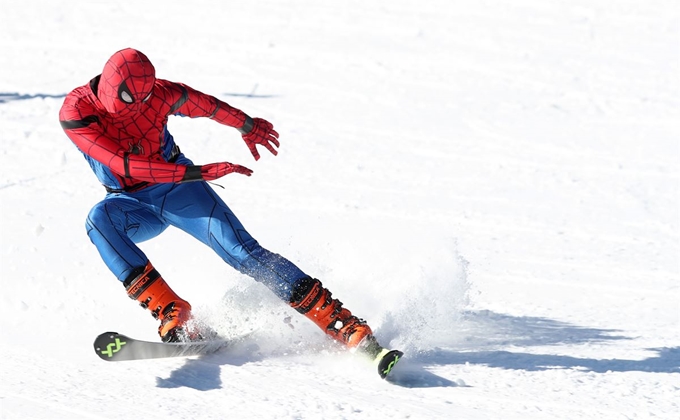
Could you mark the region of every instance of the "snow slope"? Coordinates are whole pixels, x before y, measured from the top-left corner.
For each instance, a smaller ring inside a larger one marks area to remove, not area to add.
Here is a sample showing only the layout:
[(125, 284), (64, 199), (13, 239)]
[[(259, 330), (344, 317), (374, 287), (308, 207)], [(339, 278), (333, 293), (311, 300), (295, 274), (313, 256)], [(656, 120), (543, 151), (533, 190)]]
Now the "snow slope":
[[(680, 419), (680, 22), (678, 1), (535, 0), (319, 2), (309, 0), (238, 2), (103, 2), (32, 0), (0, 3), (0, 198), (1, 202), (0, 401), (2, 419), (248, 418), (345, 419)], [(59, 127), (57, 113), (66, 92), (97, 75), (112, 52), (130, 46), (143, 50), (155, 64), (159, 77), (186, 83), (274, 123), (281, 136), (280, 154), (254, 161), (236, 132), (207, 120), (171, 119), (170, 128), (185, 153), (199, 163), (227, 160), (254, 168), (254, 177), (227, 176), (218, 190), (250, 231), (266, 247), (287, 256), (326, 284), (353, 312), (369, 320), (381, 342), (408, 351), (390, 383), (381, 381), (368, 365), (334, 346), (310, 323), (181, 232), (171, 230), (142, 246), (176, 291), (192, 302), (198, 315), (228, 337), (255, 329), (256, 335), (231, 352), (198, 359), (106, 364), (93, 355), (91, 344), (97, 334), (112, 329), (140, 338), (155, 339), (156, 321), (130, 301), (99, 258), (84, 231), (84, 217), (104, 192)]]

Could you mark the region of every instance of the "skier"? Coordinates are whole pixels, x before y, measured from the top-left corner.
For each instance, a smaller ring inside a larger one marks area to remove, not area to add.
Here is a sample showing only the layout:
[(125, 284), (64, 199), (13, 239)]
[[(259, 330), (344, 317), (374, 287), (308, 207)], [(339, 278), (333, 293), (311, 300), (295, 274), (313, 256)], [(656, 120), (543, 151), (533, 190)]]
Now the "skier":
[(254, 118), (216, 98), (200, 92), (186, 85), (156, 78), (154, 66), (142, 52), (127, 48), (113, 54), (104, 67), (102, 73), (67, 95), (59, 115), (60, 123), (66, 134), (82, 153), (106, 191), (106, 197), (92, 208), (86, 220), (87, 234), (108, 267), (125, 288), (129, 297), (136, 300), (160, 322), (158, 332), (163, 342), (201, 340), (201, 332), (191, 327), (191, 305), (174, 292), (136, 244), (158, 236), (170, 225), (185, 231), (211, 248), (230, 266), (264, 284), (280, 298), (311, 320), (332, 338), (375, 357), (387, 351), (379, 346), (366, 322), (355, 316), (316, 279), (312, 278), (287, 259), (264, 248), (249, 234), (231, 210), (206, 182), (234, 173), (250, 176), (253, 171), (243, 166), (225, 162), (196, 165), (181, 152), (167, 126), (169, 116), (207, 117), (221, 124), (237, 129), (256, 161), (260, 156), (256, 146), (262, 146), (276, 156), (279, 145), (278, 135), (270, 122), (260, 118)]

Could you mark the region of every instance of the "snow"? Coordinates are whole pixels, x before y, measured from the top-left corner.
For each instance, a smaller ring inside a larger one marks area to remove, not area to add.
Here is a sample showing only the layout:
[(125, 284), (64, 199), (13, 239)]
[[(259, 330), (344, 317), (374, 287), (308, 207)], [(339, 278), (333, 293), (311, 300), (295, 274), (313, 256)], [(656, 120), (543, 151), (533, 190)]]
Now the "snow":
[[(679, 419), (680, 415), (680, 12), (677, 1), (540, 0), (317, 2), (312, 0), (239, 2), (102, 2), (2, 1), (0, 17), (0, 197), (1, 201), (0, 398), (2, 419), (247, 418), (270, 419)], [(97, 75), (112, 52), (130, 46), (147, 53), (162, 78), (186, 83), (273, 123), (281, 135), (280, 153), (254, 162), (236, 131), (207, 120), (171, 119), (170, 128), (184, 152), (199, 164), (226, 160), (253, 168), (253, 177), (225, 176), (216, 188), (250, 231), (267, 248), (284, 255), (321, 280), (351, 311), (368, 320), (382, 343), (407, 351), (390, 382), (380, 380), (370, 365), (332, 344), (312, 325), (262, 287), (231, 269), (199, 243), (174, 229), (141, 246), (175, 290), (193, 304), (199, 316), (228, 338), (256, 329), (257, 333), (232, 351), (201, 358), (106, 364), (93, 354), (92, 340), (109, 329), (156, 341), (156, 322), (130, 300), (104, 265), (85, 234), (84, 217), (105, 192), (59, 126), (57, 113), (66, 93)]]

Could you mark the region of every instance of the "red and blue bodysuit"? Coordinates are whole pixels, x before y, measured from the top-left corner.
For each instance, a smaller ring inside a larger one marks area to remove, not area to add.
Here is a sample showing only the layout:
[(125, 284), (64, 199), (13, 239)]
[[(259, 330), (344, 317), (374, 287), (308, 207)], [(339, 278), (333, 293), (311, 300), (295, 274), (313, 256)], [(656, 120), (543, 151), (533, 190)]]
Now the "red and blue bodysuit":
[(148, 258), (136, 244), (157, 236), (169, 226), (175, 226), (209, 246), (229, 265), (265, 284), (284, 300), (290, 300), (292, 288), (296, 282), (308, 276), (288, 260), (263, 248), (246, 230), (230, 209), (206, 182), (234, 172), (250, 176), (251, 171), (245, 167), (224, 162), (196, 166), (182, 153), (167, 128), (168, 116), (206, 117), (239, 130), (255, 158), (259, 158), (255, 145), (261, 145), (276, 154), (271, 144), (278, 146), (278, 135), (267, 121), (258, 118), (252, 119), (242, 111), (186, 85), (155, 78), (155, 68), (145, 55), (133, 49), (124, 49), (113, 55), (100, 75), (68, 94), (59, 115), (61, 125), (67, 135), (82, 153), (107, 193), (104, 199), (93, 207), (86, 220), (87, 232), (107, 266), (120, 281), (124, 282), (148, 264)]

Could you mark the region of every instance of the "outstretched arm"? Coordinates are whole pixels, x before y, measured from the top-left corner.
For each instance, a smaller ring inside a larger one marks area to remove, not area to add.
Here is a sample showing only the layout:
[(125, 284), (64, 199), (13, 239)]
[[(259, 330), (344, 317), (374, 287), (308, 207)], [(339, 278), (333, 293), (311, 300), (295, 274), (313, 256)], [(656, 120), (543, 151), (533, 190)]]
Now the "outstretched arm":
[(116, 142), (107, 137), (102, 131), (96, 115), (81, 117), (78, 111), (61, 110), (60, 117), (60, 122), (66, 134), (81, 151), (109, 168), (121, 177), (156, 183), (175, 183), (200, 180), (213, 180), (232, 172), (242, 173), (248, 176), (253, 172), (239, 165), (235, 165), (225, 162), (199, 166), (195, 165), (182, 165), (151, 159), (147, 156), (139, 156), (127, 151)]
[(183, 84), (177, 84), (182, 91), (185, 99), (177, 109), (175, 113), (195, 117), (208, 117), (222, 124), (238, 129), (256, 161), (260, 158), (256, 145), (262, 145), (273, 154), (277, 155), (277, 151), (272, 145), (278, 148), (280, 144), (278, 140), (279, 135), (273, 128), (272, 123), (260, 118), (252, 118), (239, 109), (235, 108), (213, 96), (207, 95)]

